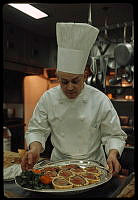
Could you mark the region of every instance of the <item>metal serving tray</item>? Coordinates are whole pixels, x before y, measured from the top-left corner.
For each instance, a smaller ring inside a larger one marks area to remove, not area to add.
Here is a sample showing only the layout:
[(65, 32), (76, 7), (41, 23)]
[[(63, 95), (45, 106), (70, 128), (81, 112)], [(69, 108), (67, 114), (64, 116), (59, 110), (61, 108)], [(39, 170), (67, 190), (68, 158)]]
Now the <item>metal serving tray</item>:
[(23, 187), (19, 184), (15, 176), (15, 182), (17, 185), (25, 190), (36, 192), (57, 193), (56, 194), (68, 193), (66, 194), (71, 193), (71, 194), (74, 193), (83, 192), (91, 189), (103, 184), (107, 182), (112, 178), (112, 174), (105, 168), (95, 161), (87, 160), (63, 160), (61, 161), (51, 162), (47, 163), (47, 161), (42, 161), (38, 163), (34, 166), (34, 169), (42, 169), (46, 167), (53, 166), (60, 166), (70, 164), (76, 164), (83, 168), (85, 168), (91, 166), (97, 166), (100, 170), (103, 173), (100, 175), (100, 179), (101, 179), (99, 182), (91, 184), (85, 186), (77, 187), (69, 189), (36, 189), (31, 189)]

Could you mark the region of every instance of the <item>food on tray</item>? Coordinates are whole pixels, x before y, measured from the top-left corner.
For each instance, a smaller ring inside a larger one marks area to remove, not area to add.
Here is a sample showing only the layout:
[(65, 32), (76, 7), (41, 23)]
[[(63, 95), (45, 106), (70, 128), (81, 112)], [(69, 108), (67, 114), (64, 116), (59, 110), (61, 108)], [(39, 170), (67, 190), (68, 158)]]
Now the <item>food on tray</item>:
[(95, 183), (100, 181), (99, 175), (98, 177), (96, 174), (95, 174), (87, 172), (86, 172), (82, 174), (81, 175), (86, 179), (87, 179), (90, 184)]
[(79, 167), (80, 168), (72, 168), (71, 171), (76, 174), (80, 174), (84, 172), (84, 169)]
[(52, 171), (47, 171), (43, 172), (44, 174), (45, 175), (46, 175), (52, 178), (57, 176), (58, 173), (54, 170)]
[(73, 168), (80, 168), (80, 166), (76, 164), (66, 164), (68, 165), (63, 165), (59, 167), (62, 169), (68, 169), (69, 170)]
[(44, 179), (43, 174), (41, 174), (35, 173), (31, 170), (27, 171), (23, 171), (20, 175), (21, 176), (16, 176), (16, 180), (18, 184), (24, 188), (33, 189), (41, 190), (42, 189), (49, 189), (53, 188), (53, 185), (52, 185), (50, 177), (45, 177)]
[(69, 164), (55, 165), (51, 164), (53, 165), (47, 165), (44, 167), (40, 169), (33, 169), (29, 171), (22, 172), (20, 176), (18, 176), (16, 180), (18, 184), (25, 188), (38, 189), (38, 190), (45, 189), (68, 189), (72, 188), (85, 186), (96, 183), (101, 181), (101, 177), (102, 171), (98, 166), (87, 165)]
[(78, 187), (88, 185), (89, 184), (88, 180), (83, 177), (83, 176), (78, 175), (74, 175), (69, 178), (69, 182), (73, 184), (74, 187)]
[(49, 166), (51, 167), (47, 167), (42, 170), (43, 171), (56, 171), (57, 172), (61, 169), (57, 166)]
[(32, 172), (37, 173), (35, 174), (39, 174), (43, 172), (42, 171), (38, 169), (32, 169)]
[(45, 184), (50, 184), (52, 182), (52, 178), (48, 177), (50, 176), (43, 175), (45, 176), (40, 176), (40, 181)]
[(69, 170), (60, 170), (58, 174), (60, 176), (64, 177), (66, 179), (70, 179), (68, 178), (74, 174)]
[(90, 167), (86, 167), (85, 170), (90, 173), (96, 174), (97, 175), (101, 175), (101, 170), (99, 170), (99, 168), (95, 166), (88, 166)]
[(68, 181), (68, 180), (61, 176), (57, 176), (59, 177), (55, 177), (52, 181), (52, 183), (55, 189), (69, 189), (73, 187), (73, 184)]

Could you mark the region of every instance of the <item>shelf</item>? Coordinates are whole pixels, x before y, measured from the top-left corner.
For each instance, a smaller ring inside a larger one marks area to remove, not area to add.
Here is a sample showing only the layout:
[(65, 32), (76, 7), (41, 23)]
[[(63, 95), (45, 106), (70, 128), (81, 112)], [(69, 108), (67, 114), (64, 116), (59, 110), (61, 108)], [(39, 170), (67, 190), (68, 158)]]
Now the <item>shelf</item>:
[(106, 88), (133, 88), (133, 85), (129, 85), (123, 86), (120, 84), (116, 85), (106, 85)]
[(19, 126), (24, 124), (24, 123), (22, 118), (7, 118), (9, 119), (4, 119), (3, 126), (8, 126), (6, 127), (11, 126), (16, 126), (14, 125)]
[(122, 129), (134, 129), (134, 127), (132, 126), (121, 126)]
[(134, 100), (130, 100), (122, 99), (111, 99), (111, 101), (124, 102), (134, 102)]

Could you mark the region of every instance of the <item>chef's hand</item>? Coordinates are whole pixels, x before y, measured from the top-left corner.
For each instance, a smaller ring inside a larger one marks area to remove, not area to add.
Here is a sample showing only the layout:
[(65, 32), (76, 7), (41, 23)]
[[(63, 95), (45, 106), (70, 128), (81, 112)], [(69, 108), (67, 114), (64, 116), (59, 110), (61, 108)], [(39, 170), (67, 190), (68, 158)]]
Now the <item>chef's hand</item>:
[(121, 166), (118, 160), (118, 156), (119, 154), (117, 150), (115, 149), (111, 149), (109, 152), (108, 159), (107, 157), (107, 162), (109, 169), (110, 173), (112, 173), (114, 175), (118, 174), (121, 169)]
[(26, 151), (25, 155), (23, 157), (21, 162), (21, 166), (22, 170), (28, 170), (33, 168), (33, 167), (39, 159), (41, 150), (42, 149), (42, 145), (38, 142), (33, 142), (32, 144), (31, 142), (30, 149), (29, 151)]

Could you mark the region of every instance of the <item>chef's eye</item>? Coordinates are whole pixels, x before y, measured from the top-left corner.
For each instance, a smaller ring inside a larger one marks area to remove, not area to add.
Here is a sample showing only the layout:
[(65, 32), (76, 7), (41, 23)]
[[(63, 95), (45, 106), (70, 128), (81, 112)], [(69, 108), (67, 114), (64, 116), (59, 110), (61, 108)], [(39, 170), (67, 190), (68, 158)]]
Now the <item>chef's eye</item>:
[(73, 84), (78, 84), (79, 83), (81, 79), (75, 79), (71, 81)]
[(67, 80), (62, 79), (61, 81), (63, 85), (64, 83), (65, 85), (68, 84), (69, 81)]
[(73, 84), (78, 84), (81, 80), (81, 78), (77, 78), (70, 80), (70, 81), (65, 79), (61, 79), (61, 83), (65, 85), (66, 85), (70, 82)]

